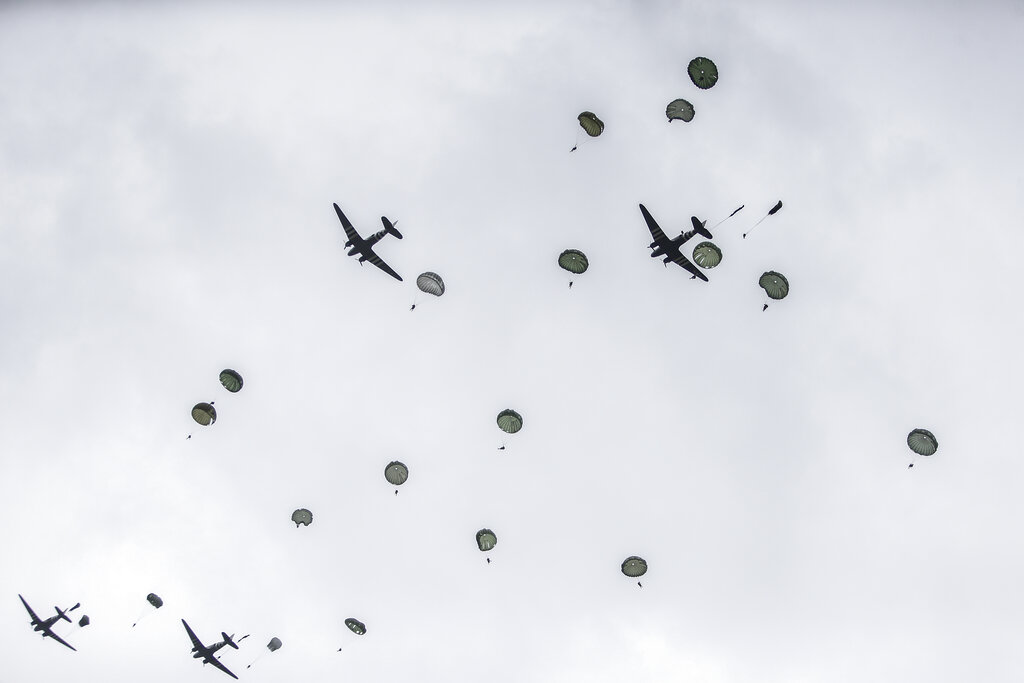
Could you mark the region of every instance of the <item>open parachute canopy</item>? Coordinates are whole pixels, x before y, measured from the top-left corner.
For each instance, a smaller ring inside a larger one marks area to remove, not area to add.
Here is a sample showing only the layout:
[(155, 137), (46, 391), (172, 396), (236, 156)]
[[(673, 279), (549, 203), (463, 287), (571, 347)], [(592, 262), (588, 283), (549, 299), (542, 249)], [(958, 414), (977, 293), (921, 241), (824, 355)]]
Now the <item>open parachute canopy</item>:
[(211, 403), (200, 402), (196, 404), (192, 409), (191, 414), (193, 419), (199, 424), (203, 426), (207, 426), (213, 424), (217, 418), (216, 410)]
[(297, 529), (299, 525), (310, 525), (312, 521), (312, 514), (310, 510), (306, 509), (297, 509), (292, 513), (291, 519), (296, 525)]
[(425, 293), (440, 297), (445, 291), (445, 286), (443, 280), (438, 274), (431, 272), (424, 272), (417, 277), (416, 283), (418, 288)]
[(147, 601), (155, 608), (159, 608), (163, 606), (163, 600), (159, 596), (154, 593), (151, 593), (146, 596)]
[(272, 652), (277, 650), (281, 648), (283, 642), (277, 637), (273, 637), (270, 641), (266, 647)]
[(694, 118), (695, 110), (691, 103), (684, 99), (676, 99), (669, 103), (666, 109), (666, 116), (670, 122), (677, 119), (685, 122), (689, 122)]
[(523, 424), (523, 420), (520, 414), (511, 409), (507, 409), (500, 412), (497, 417), (497, 424), (501, 430), (507, 433), (512, 434), (516, 433), (521, 430)]
[(478, 531), (476, 535), (476, 542), (480, 551), (486, 552), (492, 549), (496, 545), (497, 541), (496, 534), (489, 529), (484, 528)]
[(920, 428), (916, 428), (909, 433), (907, 439), (908, 446), (914, 453), (924, 456), (929, 456), (934, 454), (937, 450), (938, 445), (937, 440), (931, 432), (925, 429)]
[(233, 369), (226, 369), (220, 372), (219, 379), (224, 388), (232, 393), (236, 393), (242, 388), (243, 382), (241, 375)]
[(347, 627), (354, 633), (358, 635), (364, 635), (366, 632), (365, 624), (358, 620), (353, 618), (346, 618), (344, 622)]
[(718, 79), (718, 71), (714, 62), (706, 57), (696, 57), (690, 61), (687, 70), (689, 76), (692, 82), (700, 89), (709, 89), (715, 85)]
[(408, 478), (409, 474), (407, 466), (398, 461), (393, 461), (385, 467), (384, 475), (387, 481), (393, 485), (398, 486), (404, 483)]
[(788, 281), (784, 275), (773, 271), (769, 271), (762, 274), (759, 279), (758, 283), (765, 291), (768, 297), (775, 300), (780, 300), (784, 298), (788, 295), (789, 287)]
[(624, 575), (631, 578), (637, 578), (643, 576), (647, 570), (647, 563), (643, 558), (636, 556), (631, 556), (625, 559), (621, 566), (621, 570)]
[(600, 136), (604, 128), (604, 124), (593, 112), (585, 111), (578, 115), (579, 124), (590, 137), (596, 137)]
[(580, 274), (585, 273), (589, 266), (589, 262), (585, 254), (581, 251), (574, 249), (567, 249), (560, 254), (558, 261), (558, 265), (563, 269), (574, 274)]
[(693, 260), (699, 266), (706, 269), (711, 269), (718, 265), (722, 259), (722, 252), (716, 245), (708, 241), (704, 241), (697, 245), (693, 251)]

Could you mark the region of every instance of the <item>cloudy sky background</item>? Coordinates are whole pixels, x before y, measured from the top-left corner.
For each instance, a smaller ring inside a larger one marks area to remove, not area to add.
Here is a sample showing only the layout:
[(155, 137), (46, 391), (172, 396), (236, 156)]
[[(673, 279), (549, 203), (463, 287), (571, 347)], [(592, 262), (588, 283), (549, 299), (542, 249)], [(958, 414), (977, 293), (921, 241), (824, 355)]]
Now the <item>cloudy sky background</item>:
[[(0, 641), (7, 644), (0, 680), (228, 681), (190, 659), (181, 617), (209, 644), (223, 631), (253, 635), (222, 661), (245, 680), (463, 680), (787, 682), (1019, 680), (1024, 608), (1020, 453), (1012, 436), (1018, 423), (1022, 318), (1018, 302), (1024, 97), (1018, 84), (1024, 14), (1016, 3), (950, 4), (614, 3), (449, 4), (251, 6), (8, 5), (0, 10), (0, 506)], [(696, 215), (714, 224), (742, 203), (747, 208), (712, 232), (725, 257), (706, 285), (649, 257), (641, 201), (673, 236)], [(368, 236), (387, 214), (406, 237), (381, 241), (377, 252), (406, 279), (402, 284), (346, 256), (332, 201)], [(80, 600), (93, 625), (60, 627), (78, 653), (31, 634), (18, 592), (43, 616)], [(763, 312), (757, 277), (768, 269), (786, 274), (792, 293)], [(722, 78), (712, 90), (697, 91), (684, 69), (699, 54), (715, 59)], [(907, 431), (932, 429), (940, 450), (908, 471)], [(583, 249), (592, 264), (571, 290), (555, 259), (565, 247)], [(651, 566), (641, 588), (618, 572), (623, 558), (637, 553)], [(681, 96), (696, 106), (693, 123), (666, 123), (664, 105)], [(449, 288), (439, 300), (416, 291), (416, 274), (438, 271)], [(607, 125), (600, 139), (583, 139), (575, 115), (594, 110)], [(201, 429), (188, 416), (192, 404), (216, 400), (218, 423)], [(524, 415), (524, 430), (505, 438), (494, 419), (507, 406)], [(412, 471), (397, 497), (381, 473), (396, 458)], [(481, 526), (498, 533), (489, 565), (473, 540)], [(235, 396), (216, 381), (225, 366), (246, 378)], [(297, 506), (313, 510), (314, 524), (297, 530), (288, 517)], [(744, 240), (740, 236), (780, 198), (786, 205)], [(166, 601), (133, 630), (152, 590)], [(275, 634), (285, 647), (245, 670)], [(362, 639), (343, 627), (349, 615), (367, 623)]]

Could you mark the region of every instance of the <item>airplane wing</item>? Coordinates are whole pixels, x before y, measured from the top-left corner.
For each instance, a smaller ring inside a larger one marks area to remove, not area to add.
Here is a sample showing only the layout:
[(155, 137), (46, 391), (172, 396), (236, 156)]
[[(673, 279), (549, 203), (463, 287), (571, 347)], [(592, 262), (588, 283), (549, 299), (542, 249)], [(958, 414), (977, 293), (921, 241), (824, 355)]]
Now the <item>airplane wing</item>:
[(682, 267), (695, 276), (702, 280), (707, 282), (708, 278), (691, 262), (679, 251), (673, 259), (671, 260)]
[(643, 204), (639, 204), (640, 208), (649, 229), (656, 242), (661, 243), (668, 240), (668, 239), (655, 220), (644, 206)]
[(45, 634), (53, 639), (58, 642), (73, 650), (73, 651), (77, 651), (76, 649), (54, 633), (53, 633), (51, 629), (46, 629)]
[(214, 656), (211, 655), (206, 661), (215, 667), (219, 669), (233, 678), (237, 679), (238, 677), (234, 674)]
[(366, 250), (369, 252), (364, 254), (368, 262), (369, 262), (382, 270), (398, 280), (402, 282), (402, 277), (399, 275), (371, 250)]
[(201, 650), (205, 649), (205, 647), (184, 619), (181, 620), (190, 638), (193, 645), (197, 650)]
[(348, 240), (356, 243), (360, 241), (361, 239), (353, 226), (335, 202), (334, 207), (346, 233)]
[(20, 598), (24, 606), (30, 615), (34, 623), (32, 624), (41, 623), (41, 621), (28, 604), (19, 593), (19, 598)]

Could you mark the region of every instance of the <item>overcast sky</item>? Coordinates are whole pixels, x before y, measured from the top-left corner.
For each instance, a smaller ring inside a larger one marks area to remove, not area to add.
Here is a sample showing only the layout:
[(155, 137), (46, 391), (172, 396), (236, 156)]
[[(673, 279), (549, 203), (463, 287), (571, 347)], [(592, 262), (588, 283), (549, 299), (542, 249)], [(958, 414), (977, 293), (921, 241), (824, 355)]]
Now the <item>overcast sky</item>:
[[(1014, 436), (1020, 413), (1022, 151), (1024, 11), (1019, 3), (606, 2), (583, 3), (296, 3), (285, 5), (76, 3), (9, 4), (0, 9), (0, 557), (0, 681), (228, 681), (190, 658), (183, 617), (207, 644), (226, 632), (252, 636), (221, 660), (244, 680), (797, 683), (1019, 681), (1024, 633), (1023, 466)], [(639, 202), (674, 236), (696, 215), (712, 226), (742, 204), (745, 209), (712, 232), (725, 257), (705, 284), (651, 257)], [(404, 283), (346, 256), (335, 201), (365, 237), (388, 215), (406, 236), (376, 246)], [(93, 624), (57, 626), (77, 653), (32, 633), (18, 593), (43, 617), (80, 600)], [(713, 58), (721, 75), (714, 89), (697, 90), (685, 73), (694, 56)], [(908, 431), (931, 429), (940, 449), (909, 468)], [(770, 304), (756, 281), (768, 269), (787, 275), (791, 294)], [(586, 252), (590, 270), (572, 279), (555, 261), (566, 247)], [(433, 299), (414, 287), (419, 272), (439, 272), (448, 292)], [(667, 123), (665, 105), (678, 97), (694, 103), (694, 121)], [(218, 422), (203, 429), (188, 414), (197, 401), (216, 401)], [(522, 413), (524, 430), (508, 437), (494, 423), (504, 407)], [(630, 554), (648, 560), (642, 589), (618, 569)], [(397, 458), (411, 475), (396, 497), (382, 470)], [(604, 119), (604, 134), (587, 139), (575, 118), (586, 109)], [(246, 379), (241, 393), (229, 395), (216, 379), (229, 366)], [(482, 526), (498, 534), (489, 565), (473, 540)], [(299, 506), (313, 511), (313, 525), (296, 529), (289, 516)], [(285, 645), (246, 670), (273, 635)], [(784, 209), (741, 237), (780, 198)], [(346, 616), (367, 624), (362, 638), (344, 628)], [(149, 591), (166, 603), (147, 615)]]

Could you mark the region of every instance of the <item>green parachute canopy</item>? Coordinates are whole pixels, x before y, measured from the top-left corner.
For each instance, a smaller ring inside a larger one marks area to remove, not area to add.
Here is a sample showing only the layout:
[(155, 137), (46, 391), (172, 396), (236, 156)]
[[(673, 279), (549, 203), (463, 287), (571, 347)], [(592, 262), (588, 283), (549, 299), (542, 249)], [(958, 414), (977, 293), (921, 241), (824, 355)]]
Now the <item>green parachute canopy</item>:
[(502, 431), (511, 434), (517, 433), (523, 427), (523, 420), (520, 414), (511, 409), (507, 409), (500, 412), (497, 417), (497, 424)]
[(574, 249), (567, 249), (560, 254), (558, 261), (558, 265), (563, 269), (574, 274), (580, 274), (585, 273), (589, 266), (589, 262), (585, 254), (581, 251)]
[(363, 635), (366, 633), (366, 629), (365, 624), (358, 620), (353, 618), (346, 618), (344, 623), (351, 631), (358, 635)]
[(768, 297), (775, 300), (780, 300), (784, 298), (788, 295), (789, 287), (788, 281), (784, 275), (773, 271), (769, 271), (762, 274), (759, 279), (758, 283), (765, 291)]
[(496, 545), (497, 541), (496, 534), (489, 529), (484, 528), (478, 531), (476, 535), (476, 540), (479, 550), (485, 552), (491, 550)]
[(207, 426), (212, 424), (216, 421), (217, 415), (212, 403), (201, 402), (195, 405), (192, 409), (191, 414), (194, 420), (199, 424), (203, 426)]
[(147, 601), (155, 608), (159, 608), (163, 606), (163, 600), (159, 596), (154, 593), (151, 593), (146, 596)]
[(693, 251), (693, 260), (699, 266), (706, 269), (711, 269), (718, 265), (722, 259), (722, 251), (715, 245), (707, 240), (697, 245)]
[(297, 529), (299, 525), (310, 525), (312, 521), (312, 513), (307, 509), (297, 509), (292, 513), (291, 519), (296, 525)]
[(236, 393), (242, 388), (243, 382), (242, 378), (239, 373), (231, 369), (226, 369), (221, 372), (219, 378), (221, 383), (229, 392)]
[(87, 615), (83, 615), (81, 619), (79, 620), (78, 625), (80, 627), (84, 627), (90, 624), (90, 619)]
[(920, 428), (916, 428), (909, 433), (907, 439), (907, 443), (909, 447), (914, 453), (924, 456), (929, 456), (933, 454), (937, 451), (938, 443), (936, 438), (930, 431)]
[(579, 114), (578, 118), (580, 125), (587, 134), (591, 137), (595, 137), (600, 136), (604, 128), (604, 124), (593, 112), (585, 111)]
[(709, 89), (715, 85), (718, 79), (718, 71), (714, 62), (706, 57), (697, 57), (690, 61), (687, 70), (689, 76), (692, 82), (700, 89)]
[(440, 297), (445, 291), (445, 286), (443, 280), (438, 274), (431, 272), (425, 272), (417, 277), (416, 285), (422, 291), (429, 294)]
[(384, 473), (386, 480), (391, 484), (397, 486), (401, 485), (407, 480), (409, 475), (408, 468), (402, 463), (398, 461), (393, 461), (386, 466)]
[(275, 651), (281, 648), (283, 642), (279, 638), (273, 637), (268, 644), (267, 647), (271, 652)]
[(621, 570), (624, 575), (631, 578), (637, 578), (643, 576), (647, 570), (647, 563), (643, 558), (636, 556), (632, 556), (625, 559), (621, 566)]
[(670, 122), (677, 119), (685, 122), (689, 122), (694, 118), (695, 110), (691, 103), (684, 99), (676, 99), (669, 103), (666, 109), (666, 116)]

